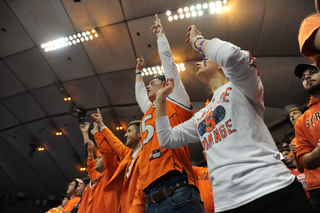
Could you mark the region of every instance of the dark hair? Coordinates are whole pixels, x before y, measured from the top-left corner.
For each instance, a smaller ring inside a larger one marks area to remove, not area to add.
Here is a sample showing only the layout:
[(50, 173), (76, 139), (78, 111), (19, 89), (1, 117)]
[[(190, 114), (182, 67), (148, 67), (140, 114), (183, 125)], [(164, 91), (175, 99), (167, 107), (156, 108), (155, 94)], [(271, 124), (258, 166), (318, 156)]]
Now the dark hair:
[(77, 183), (76, 184), (74, 189), (76, 189), (78, 186), (78, 181), (75, 179), (71, 181), (70, 184), (73, 182)]

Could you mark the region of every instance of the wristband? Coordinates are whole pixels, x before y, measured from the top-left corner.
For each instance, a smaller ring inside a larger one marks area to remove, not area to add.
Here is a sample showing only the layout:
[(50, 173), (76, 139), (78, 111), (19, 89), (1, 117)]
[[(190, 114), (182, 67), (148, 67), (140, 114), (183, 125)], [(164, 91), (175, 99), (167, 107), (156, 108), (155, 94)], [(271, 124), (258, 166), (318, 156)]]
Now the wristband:
[(199, 51), (195, 44), (197, 43), (195, 42), (199, 39), (203, 39), (203, 36), (202, 35), (198, 35), (198, 37), (197, 35), (193, 43), (193, 49), (197, 50), (198, 51)]
[(199, 52), (202, 56), (204, 63), (205, 68), (206, 66), (206, 61), (205, 56), (202, 50), (202, 47), (203, 43), (207, 40), (205, 39), (201, 41), (198, 47), (198, 50)]
[(90, 155), (89, 154), (87, 158), (91, 158), (92, 157), (93, 159), (93, 154)]
[(136, 75), (141, 74), (143, 73), (141, 72), (137, 72)]
[(165, 33), (165, 31), (161, 30), (159, 30), (159, 31), (158, 30), (156, 34), (158, 35), (159, 32), (163, 33), (164, 35)]
[(89, 143), (89, 141), (87, 141), (82, 145), (85, 145)]

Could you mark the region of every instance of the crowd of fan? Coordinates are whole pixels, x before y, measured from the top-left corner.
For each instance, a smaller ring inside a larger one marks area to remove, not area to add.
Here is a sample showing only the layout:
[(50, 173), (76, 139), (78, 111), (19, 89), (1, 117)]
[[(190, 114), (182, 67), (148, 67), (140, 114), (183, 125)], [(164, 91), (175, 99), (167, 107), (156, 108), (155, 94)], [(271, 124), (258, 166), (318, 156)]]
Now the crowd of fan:
[[(213, 93), (213, 97), (206, 107), (193, 115), (189, 97), (182, 83), (160, 20), (156, 14), (151, 30), (157, 37), (158, 49), (165, 74), (153, 78), (146, 88), (141, 73), (145, 64), (143, 55), (137, 59), (135, 86), (136, 100), (144, 115), (142, 119), (130, 122), (125, 137), (126, 141), (124, 145), (104, 123), (99, 109), (91, 115), (94, 121), (92, 130), (88, 121), (79, 126), (88, 151), (87, 162), (88, 177), (73, 180), (69, 185), (62, 205), (47, 212), (131, 212), (225, 212), (320, 212), (320, 156), (319, 123), (320, 73), (318, 69), (320, 64), (320, 13), (306, 18), (302, 23), (299, 34), (300, 53), (313, 60), (315, 64), (298, 64), (294, 72), (300, 78), (304, 87), (311, 95), (309, 109), (305, 112), (298, 108), (291, 109), (289, 114), (290, 120), (296, 129), (292, 132), (288, 133), (275, 144), (263, 120), (264, 107), (263, 102), (263, 88), (257, 63), (248, 51), (244, 51), (232, 44), (216, 38), (210, 40), (204, 39), (199, 30), (193, 25), (188, 28), (185, 41), (203, 56), (203, 61), (196, 63), (196, 75), (199, 80), (209, 85)], [(188, 144), (201, 142), (208, 167), (196, 167), (191, 165)], [(280, 162), (280, 150), (288, 167)], [(94, 143), (89, 137), (89, 132), (94, 136)]]

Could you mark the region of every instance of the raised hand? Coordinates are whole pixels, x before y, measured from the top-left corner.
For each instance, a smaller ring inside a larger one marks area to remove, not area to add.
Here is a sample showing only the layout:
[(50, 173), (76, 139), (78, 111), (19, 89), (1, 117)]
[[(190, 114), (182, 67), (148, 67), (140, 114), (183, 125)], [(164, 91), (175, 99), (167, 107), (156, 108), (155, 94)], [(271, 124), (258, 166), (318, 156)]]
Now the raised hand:
[(161, 29), (159, 28), (163, 29), (161, 24), (161, 20), (159, 18), (157, 14), (155, 14), (155, 18), (154, 25), (151, 25), (153, 26), (149, 29), (151, 29), (153, 33), (157, 33), (158, 28)]
[(296, 143), (291, 143), (293, 144), (289, 144), (290, 149), (294, 155), (295, 153), (296, 155)]
[(201, 35), (201, 32), (197, 30), (195, 25), (190, 25), (192, 26), (189, 26), (187, 34), (184, 36), (188, 39), (185, 40), (185, 43), (189, 43), (190, 41), (190, 43), (193, 48), (193, 43), (196, 37), (196, 36)]
[(95, 121), (93, 124), (94, 127), (91, 131), (92, 136), (93, 135), (97, 132), (99, 131), (99, 127), (97, 123)]
[(82, 133), (88, 133), (89, 127), (90, 127), (90, 123), (89, 122), (85, 122), (85, 124), (80, 124), (80, 129)]
[(103, 127), (104, 125), (103, 121), (99, 108), (97, 108), (97, 113), (96, 113), (91, 114), (91, 116), (97, 123), (100, 127)]
[(174, 79), (172, 78), (168, 78), (167, 80), (163, 82), (161, 88), (157, 91), (156, 96), (156, 97), (160, 96), (162, 97), (166, 97), (173, 91), (174, 85)]
[(145, 63), (144, 59), (142, 55), (140, 55), (140, 57), (136, 59), (137, 61), (136, 68), (136, 72), (141, 72), (145, 65)]
[(93, 154), (93, 153), (95, 150), (96, 149), (94, 144), (92, 140), (89, 140), (88, 147), (87, 145), (88, 155)]

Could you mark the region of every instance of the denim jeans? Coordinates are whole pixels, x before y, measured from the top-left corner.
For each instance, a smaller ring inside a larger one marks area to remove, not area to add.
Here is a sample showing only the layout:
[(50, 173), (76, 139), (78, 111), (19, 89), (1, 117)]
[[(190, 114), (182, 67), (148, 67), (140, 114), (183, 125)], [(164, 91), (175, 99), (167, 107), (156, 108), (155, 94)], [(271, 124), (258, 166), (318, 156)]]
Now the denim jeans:
[(167, 196), (167, 194), (166, 193), (166, 198), (156, 203), (147, 203), (146, 206), (146, 213), (172, 213), (170, 212), (179, 213), (186, 213), (190, 212), (195, 213), (205, 213), (203, 203), (200, 198), (200, 194), (197, 188), (193, 186), (189, 185), (185, 185), (175, 189), (175, 190), (171, 196)]

